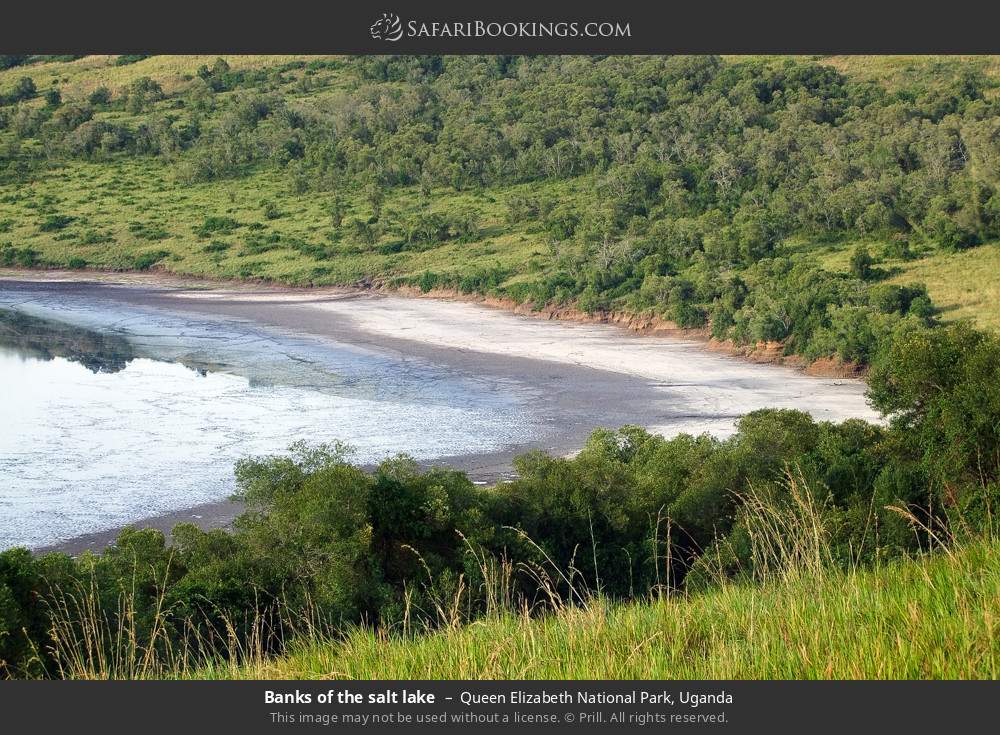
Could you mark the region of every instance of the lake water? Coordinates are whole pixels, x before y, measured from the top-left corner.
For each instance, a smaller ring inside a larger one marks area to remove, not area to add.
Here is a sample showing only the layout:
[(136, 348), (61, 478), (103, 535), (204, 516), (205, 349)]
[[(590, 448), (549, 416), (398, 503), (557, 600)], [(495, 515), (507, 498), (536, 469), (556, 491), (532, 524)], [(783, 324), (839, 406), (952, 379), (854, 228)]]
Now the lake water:
[(477, 378), (399, 355), (277, 332), (236, 320), (202, 319), (155, 309), (128, 308), (98, 299), (63, 299), (35, 294), (30, 298), (0, 290), (0, 547), (45, 545), (227, 497), (234, 489), (232, 466), (241, 457), (284, 451), (295, 440), (349, 442), (359, 463), (372, 463), (401, 451), (424, 461), (444, 456), (482, 454), (524, 444), (544, 428), (529, 409), (533, 393), (522, 386), (493, 378)]

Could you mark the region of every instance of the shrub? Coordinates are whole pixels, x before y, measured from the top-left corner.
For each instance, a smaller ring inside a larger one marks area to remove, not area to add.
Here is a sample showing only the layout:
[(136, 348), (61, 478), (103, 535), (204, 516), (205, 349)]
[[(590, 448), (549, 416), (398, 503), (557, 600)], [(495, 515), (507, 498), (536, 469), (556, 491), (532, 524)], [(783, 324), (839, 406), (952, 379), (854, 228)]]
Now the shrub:
[(0, 247), (0, 264), (7, 266), (16, 266), (26, 268), (34, 267), (40, 263), (39, 253), (33, 249), (27, 247), (23, 248), (15, 248), (9, 244), (5, 244)]
[(417, 281), (418, 286), (422, 292), (426, 293), (432, 290), (439, 285), (440, 279), (439, 274), (429, 271), (424, 271), (419, 277)]
[(8, 98), (9, 102), (17, 102), (31, 99), (35, 97), (37, 93), (37, 89), (32, 78), (26, 76), (18, 79), (14, 88)]
[(107, 106), (111, 101), (111, 92), (106, 86), (98, 86), (88, 97), (88, 103), (95, 107)]
[(86, 229), (81, 236), (80, 241), (81, 245), (89, 245), (107, 243), (113, 240), (111, 233), (98, 231), (93, 229)]
[(124, 66), (133, 64), (150, 57), (148, 54), (122, 54), (117, 57), (115, 61), (115, 66)]
[(864, 281), (869, 280), (873, 274), (873, 267), (876, 262), (866, 247), (862, 245), (857, 247), (852, 254), (850, 261), (850, 271), (853, 276)]
[(39, 224), (39, 230), (43, 232), (52, 232), (62, 230), (76, 219), (72, 216), (56, 214), (50, 214)]
[(274, 202), (268, 201), (263, 204), (263, 212), (265, 219), (271, 220), (278, 219), (284, 216), (284, 214)]
[(28, 63), (29, 56), (27, 55), (1, 54), (0, 57), (0, 70), (5, 70)]
[(223, 216), (209, 216), (204, 219), (203, 223), (195, 228), (194, 232), (198, 237), (205, 238), (209, 237), (214, 234), (220, 233), (227, 234), (232, 232), (242, 226), (237, 221), (229, 217)]
[(165, 239), (169, 237), (169, 233), (162, 225), (155, 223), (133, 222), (129, 224), (129, 231), (139, 239), (150, 241), (157, 241)]
[(143, 253), (135, 256), (132, 265), (133, 269), (139, 271), (144, 271), (149, 269), (162, 260), (170, 255), (170, 251), (160, 250)]

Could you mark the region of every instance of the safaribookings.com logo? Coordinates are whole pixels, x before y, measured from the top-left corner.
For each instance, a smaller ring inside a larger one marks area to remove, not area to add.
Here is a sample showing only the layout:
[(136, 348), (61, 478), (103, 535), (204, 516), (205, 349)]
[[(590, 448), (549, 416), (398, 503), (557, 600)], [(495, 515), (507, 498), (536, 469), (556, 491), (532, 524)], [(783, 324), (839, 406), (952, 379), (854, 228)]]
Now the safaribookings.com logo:
[(381, 17), (369, 27), (372, 39), (394, 42), (404, 37), (413, 38), (566, 38), (584, 37), (591, 38), (632, 37), (629, 22), (613, 21), (540, 21), (518, 22), (488, 22), (480, 20), (439, 22), (435, 21), (426, 22), (411, 20), (404, 25), (399, 16), (393, 13), (383, 13)]
[(403, 29), (401, 21), (398, 15), (391, 13), (383, 13), (382, 17), (370, 27), (370, 32), (373, 39), (389, 41), (398, 41), (403, 35)]

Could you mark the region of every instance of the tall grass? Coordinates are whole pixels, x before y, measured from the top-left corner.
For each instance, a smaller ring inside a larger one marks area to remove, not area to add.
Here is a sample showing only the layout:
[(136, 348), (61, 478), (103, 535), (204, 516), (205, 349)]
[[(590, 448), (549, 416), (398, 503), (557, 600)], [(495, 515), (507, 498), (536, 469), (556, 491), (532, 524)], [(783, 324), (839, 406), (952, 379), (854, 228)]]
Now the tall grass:
[(155, 613), (148, 627), (138, 619), (135, 589), (119, 591), (113, 613), (106, 612), (96, 580), (91, 579), (89, 585), (78, 584), (71, 590), (54, 590), (49, 599), (51, 654), (55, 669), (52, 673), (60, 678), (87, 679), (121, 678), (126, 679), (148, 678), (160, 670), (181, 668), (185, 662), (177, 659), (166, 631), (162, 594), (158, 595)]
[(830, 539), (824, 517), (824, 506), (810, 490), (800, 472), (787, 470), (784, 482), (780, 485), (784, 497), (780, 499), (764, 494), (752, 485), (742, 498), (741, 518), (751, 540), (751, 569), (755, 580), (761, 583), (769, 583), (775, 575), (783, 581), (804, 576), (811, 579), (821, 579), (834, 562), (830, 550)]
[(356, 629), (342, 640), (298, 639), (282, 658), (261, 658), (241, 667), (215, 664), (187, 674), (203, 678), (429, 678), (509, 679), (514, 678), (849, 679), (997, 678), (1000, 674), (1000, 556), (997, 545), (983, 542), (965, 547), (950, 557), (943, 555), (895, 563), (872, 571), (826, 572), (816, 579), (803, 574), (761, 585), (728, 584), (705, 593), (660, 598), (619, 606), (596, 598), (585, 606), (569, 606), (542, 618), (508, 614), (427, 635), (411, 637), (370, 629)]
[(114, 597), (114, 604), (109, 605), (96, 580), (92, 579), (86, 584), (80, 583), (69, 589), (52, 590), (46, 602), (50, 619), (48, 657), (52, 668), (46, 674), (53, 678), (91, 680), (176, 678), (190, 672), (224, 663), (230, 667), (257, 666), (269, 655), (285, 647), (287, 639), (331, 640), (335, 631), (322, 620), (315, 606), (310, 603), (293, 609), (283, 600), (260, 600), (239, 619), (216, 609), (205, 609), (195, 614), (178, 617), (166, 602), (166, 585), (160, 585), (153, 613), (144, 615), (138, 609), (136, 588), (120, 589)]

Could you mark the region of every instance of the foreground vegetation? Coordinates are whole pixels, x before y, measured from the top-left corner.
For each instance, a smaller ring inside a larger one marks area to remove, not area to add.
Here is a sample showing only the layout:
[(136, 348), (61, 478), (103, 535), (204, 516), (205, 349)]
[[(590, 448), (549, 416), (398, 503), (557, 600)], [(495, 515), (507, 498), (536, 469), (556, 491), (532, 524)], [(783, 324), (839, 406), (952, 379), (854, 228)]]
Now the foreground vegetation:
[[(0, 553), (0, 659), (11, 676), (171, 676), (209, 664), (259, 662), (292, 646), (325, 645), (346, 635), (350, 651), (368, 637), (404, 636), (465, 625), (508, 626), (523, 619), (560, 613), (522, 631), (558, 631), (592, 615), (654, 616), (679, 595), (692, 610), (732, 600), (734, 617), (748, 602), (815, 591), (818, 596), (774, 612), (805, 615), (816, 605), (828, 615), (873, 615), (871, 636), (895, 636), (900, 609), (910, 616), (914, 636), (952, 607), (957, 616), (947, 625), (969, 627), (945, 646), (923, 638), (932, 672), (984, 675), (994, 666), (995, 598), (995, 510), (1000, 497), (1000, 340), (962, 325), (899, 333), (871, 368), (869, 398), (890, 420), (889, 425), (816, 423), (807, 413), (767, 409), (743, 416), (734, 437), (656, 437), (637, 427), (595, 432), (583, 450), (570, 460), (531, 452), (515, 461), (518, 479), (479, 489), (462, 473), (444, 468), (422, 471), (405, 456), (387, 461), (370, 474), (352, 465), (344, 447), (298, 445), (290, 455), (247, 459), (237, 466), (237, 482), (247, 509), (230, 532), (176, 526), (171, 547), (156, 530), (123, 530), (115, 546), (99, 555), (41, 555), (15, 549)], [(689, 627), (693, 672), (706, 647), (721, 641)], [(784, 629), (762, 619), (747, 641)], [(946, 555), (948, 560), (891, 565), (930, 552)], [(660, 608), (617, 607), (652, 597)], [(888, 576), (898, 577), (898, 586), (871, 594)], [(414, 652), (448, 639), (431, 638), (415, 643)], [(892, 671), (913, 671), (904, 656)], [(479, 636), (476, 627), (446, 636)], [(799, 665), (815, 667), (808, 649)], [(823, 634), (847, 639), (847, 629)], [(846, 651), (827, 660), (847, 662)]]
[(946, 273), (944, 286), (926, 291), (934, 276), (910, 265), (953, 253), (979, 250), (1000, 238), (998, 65), (992, 57), (877, 59), (662, 57), (151, 57), (5, 58), (0, 73), (0, 266), (135, 269), (161, 268), (188, 274), (300, 284), (401, 285), (493, 295), (534, 306), (651, 314), (744, 345), (780, 341), (788, 353), (866, 363), (899, 322), (932, 323), (936, 293), (943, 308), (970, 303), (967, 311), (943, 311), (940, 316), (996, 314), (989, 302), (971, 303), (953, 288), (988, 286), (988, 268), (974, 284)]
[(538, 619), (508, 614), (415, 637), (366, 629), (352, 631), (342, 639), (306, 638), (296, 641), (282, 657), (249, 656), (249, 661), (214, 662), (177, 674), (201, 678), (510, 679), (998, 679), (1000, 671), (1000, 550), (995, 543), (974, 545), (930, 558), (891, 563), (874, 570), (829, 571), (816, 575), (803, 570), (760, 586), (725, 584), (707, 592), (623, 605), (593, 600)]

